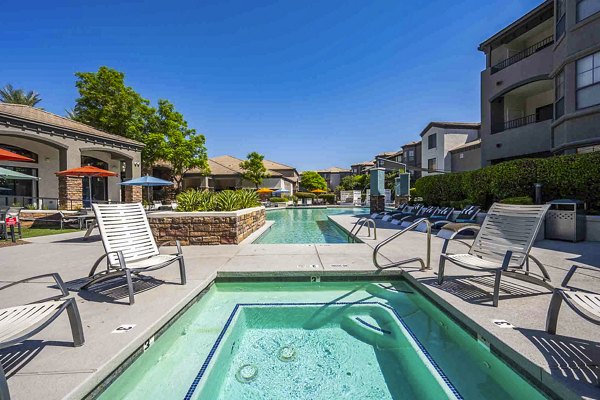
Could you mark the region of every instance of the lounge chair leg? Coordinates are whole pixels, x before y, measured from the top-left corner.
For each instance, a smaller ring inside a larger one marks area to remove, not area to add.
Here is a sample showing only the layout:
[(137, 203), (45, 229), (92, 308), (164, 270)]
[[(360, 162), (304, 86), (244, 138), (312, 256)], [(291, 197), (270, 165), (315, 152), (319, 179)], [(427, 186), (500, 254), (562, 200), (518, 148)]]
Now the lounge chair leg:
[(546, 332), (552, 334), (556, 334), (557, 325), (558, 317), (563, 298), (559, 291), (555, 289), (552, 296), (547, 315), (546, 324)]
[(179, 260), (179, 264), (181, 281), (181, 285), (185, 285), (186, 283), (186, 274), (184, 260), (182, 256)]
[(495, 274), (494, 290), (493, 295), (493, 305), (494, 307), (498, 307), (499, 297), (500, 283), (502, 274), (502, 270), (498, 269)]
[(74, 346), (77, 347), (82, 346), (85, 342), (83, 330), (81, 318), (74, 298), (71, 298), (68, 305), (66, 309), (69, 319), (73, 338)]
[(129, 304), (132, 305), (134, 304), (134, 290), (132, 281), (131, 272), (128, 268), (125, 271), (127, 281), (129, 296)]
[(1, 363), (0, 364), (0, 399), (3, 400), (10, 400), (10, 397), (9, 390), (6, 377), (3, 369)]

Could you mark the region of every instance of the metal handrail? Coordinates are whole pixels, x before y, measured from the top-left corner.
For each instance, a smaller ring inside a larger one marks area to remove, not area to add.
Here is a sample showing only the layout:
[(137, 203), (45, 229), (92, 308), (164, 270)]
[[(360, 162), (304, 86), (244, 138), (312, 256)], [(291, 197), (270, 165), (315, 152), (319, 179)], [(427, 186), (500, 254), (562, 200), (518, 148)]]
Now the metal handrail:
[[(427, 270), (431, 269), (430, 265), (431, 253), (431, 222), (425, 218), (423, 218), (413, 222), (410, 226), (396, 233), (383, 241), (376, 246), (373, 251), (373, 264), (379, 269), (386, 269), (406, 264), (417, 261), (421, 264), (421, 271)], [(426, 237), (427, 243), (427, 256), (426, 263), (422, 258), (418, 257), (412, 258), (384, 265), (380, 265), (377, 259), (378, 254), (382, 247), (383, 247), (408, 231), (410, 231), (423, 222), (427, 224), (427, 233)]]
[(554, 43), (554, 39), (553, 35), (551, 35), (538, 42), (516, 54), (506, 59), (505, 59), (491, 67), (491, 73), (493, 74), (536, 53), (536, 52), (549, 46)]
[[(355, 223), (351, 230), (348, 234), (348, 241), (352, 237), (356, 239), (358, 234), (365, 224), (367, 224), (368, 230), (368, 234), (367, 238), (371, 236), (371, 226), (373, 227), (374, 235), (374, 240), (378, 239), (377, 238), (377, 230), (375, 222), (373, 219), (366, 217), (360, 217)], [(354, 229), (358, 226), (359, 226), (355, 233)]]

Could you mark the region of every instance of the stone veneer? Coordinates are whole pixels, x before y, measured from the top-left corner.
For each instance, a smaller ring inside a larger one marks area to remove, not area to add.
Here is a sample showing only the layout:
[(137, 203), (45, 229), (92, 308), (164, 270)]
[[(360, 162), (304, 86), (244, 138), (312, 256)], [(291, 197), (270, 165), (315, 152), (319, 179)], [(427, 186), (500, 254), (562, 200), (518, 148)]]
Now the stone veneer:
[(142, 187), (140, 186), (124, 186), (124, 202), (129, 203), (137, 203), (142, 202)]
[(149, 223), (158, 242), (178, 240), (184, 245), (205, 245), (238, 244), (265, 224), (266, 214), (264, 207), (256, 207), (237, 211), (229, 212), (156, 212), (148, 215)]
[(58, 176), (59, 190), (59, 209), (72, 210), (79, 209), (83, 207), (82, 195), (83, 191), (83, 183), (81, 177)]

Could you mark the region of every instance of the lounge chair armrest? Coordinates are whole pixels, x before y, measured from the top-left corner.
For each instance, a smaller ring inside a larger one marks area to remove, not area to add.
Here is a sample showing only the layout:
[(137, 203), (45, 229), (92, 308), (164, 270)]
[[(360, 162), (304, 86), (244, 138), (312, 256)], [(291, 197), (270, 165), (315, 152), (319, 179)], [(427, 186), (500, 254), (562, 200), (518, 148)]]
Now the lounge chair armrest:
[[(175, 240), (175, 244), (177, 248), (177, 254), (175, 255), (181, 255), (182, 253), (182, 248), (179, 240)], [(165, 245), (172, 244), (173, 240), (168, 240), (161, 242), (158, 246), (159, 249), (163, 246)]]
[(563, 281), (560, 286), (567, 287), (568, 283), (577, 270), (578, 269), (583, 269), (591, 271), (600, 272), (600, 268), (597, 268), (580, 265), (572, 265), (571, 269), (569, 271), (563, 280)]
[[(58, 299), (69, 295), (68, 289), (66, 288), (62, 279), (58, 273), (50, 273), (46, 274), (43, 274), (13, 282), (4, 286), (0, 287), (0, 291), (19, 284), (24, 283), (41, 278), (48, 277), (52, 277), (55, 281), (58, 288), (62, 293), (62, 295), (52, 297), (51, 299)], [(49, 300), (48, 298), (44, 300)]]
[(444, 239), (444, 242), (441, 253), (442, 254), (450, 254), (448, 253), (447, 253), (447, 249), (450, 243), (459, 243), (469, 248), (470, 250), (471, 246), (471, 245), (461, 240), (457, 239), (447, 238), (449, 239)]

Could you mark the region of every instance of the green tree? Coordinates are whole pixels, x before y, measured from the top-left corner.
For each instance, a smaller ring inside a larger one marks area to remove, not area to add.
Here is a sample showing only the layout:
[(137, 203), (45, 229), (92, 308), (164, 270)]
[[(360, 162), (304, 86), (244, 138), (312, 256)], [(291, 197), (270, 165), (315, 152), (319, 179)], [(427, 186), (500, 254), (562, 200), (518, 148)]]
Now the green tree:
[(247, 159), (243, 161), (238, 165), (243, 169), (242, 178), (251, 182), (255, 185), (257, 189), (258, 189), (264, 178), (267, 177), (266, 171), (267, 171), (263, 163), (264, 156), (256, 152), (252, 152), (247, 155)]
[(183, 175), (191, 169), (197, 168), (205, 175), (210, 173), (204, 135), (198, 133), (189, 127), (182, 114), (176, 111), (174, 105), (167, 100), (161, 99), (158, 103), (158, 108), (152, 120), (151, 127), (152, 131), (146, 137), (147, 157), (155, 160), (160, 159), (167, 161), (171, 167), (171, 177), (175, 184), (175, 192), (181, 192), (182, 187)]
[(19, 104), (31, 106), (35, 106), (42, 101), (39, 94), (33, 91), (26, 92), (22, 89), (15, 89), (11, 84), (7, 84), (4, 88), (0, 89), (0, 102), (5, 103), (15, 104)]
[(366, 174), (362, 175), (353, 175), (344, 177), (340, 182), (339, 186), (340, 190), (365, 190), (370, 184), (370, 180), (369, 175)]
[(101, 66), (97, 72), (76, 72), (76, 86), (79, 92), (79, 96), (72, 112), (72, 119), (92, 126), (100, 130), (125, 137), (145, 143), (145, 137), (149, 130), (149, 122), (155, 110), (150, 106), (150, 102), (124, 83), (125, 74), (105, 66)]
[(314, 171), (306, 171), (301, 174), (300, 186), (304, 188), (305, 190), (310, 191), (318, 189), (327, 190), (327, 183), (323, 177)]

